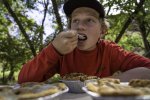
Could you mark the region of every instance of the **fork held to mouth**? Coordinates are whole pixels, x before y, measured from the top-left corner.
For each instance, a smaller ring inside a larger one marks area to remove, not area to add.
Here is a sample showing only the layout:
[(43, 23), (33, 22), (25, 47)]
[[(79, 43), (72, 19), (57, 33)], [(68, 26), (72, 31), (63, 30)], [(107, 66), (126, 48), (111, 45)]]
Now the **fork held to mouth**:
[(87, 40), (87, 36), (83, 34), (78, 34), (78, 39), (79, 41), (83, 41)]

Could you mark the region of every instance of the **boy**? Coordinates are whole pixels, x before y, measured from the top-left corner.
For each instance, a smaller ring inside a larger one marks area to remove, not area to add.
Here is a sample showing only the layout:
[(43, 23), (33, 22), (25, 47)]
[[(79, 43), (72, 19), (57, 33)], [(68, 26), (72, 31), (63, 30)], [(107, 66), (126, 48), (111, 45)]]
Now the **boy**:
[[(58, 36), (45, 48), (34, 58), (23, 66), (19, 74), (19, 78), (18, 79), (19, 83), (28, 82), (32, 81), (39, 82), (45, 81), (56, 73), (60, 73), (63, 77), (66, 74), (76, 72), (83, 73), (89, 75), (94, 75), (100, 77), (109, 77), (118, 78), (122, 81), (128, 81), (135, 78), (144, 79), (142, 78), (150, 79), (150, 60), (141, 56), (128, 52), (124, 50), (116, 44), (105, 40), (101, 40), (101, 35), (105, 33), (107, 28), (104, 21), (105, 15), (104, 9), (102, 5), (98, 1), (94, 0), (68, 0), (64, 5), (64, 11), (66, 15), (70, 20), (70, 29), (67, 31), (60, 32)], [(118, 75), (111, 76), (118, 71), (122, 73)]]

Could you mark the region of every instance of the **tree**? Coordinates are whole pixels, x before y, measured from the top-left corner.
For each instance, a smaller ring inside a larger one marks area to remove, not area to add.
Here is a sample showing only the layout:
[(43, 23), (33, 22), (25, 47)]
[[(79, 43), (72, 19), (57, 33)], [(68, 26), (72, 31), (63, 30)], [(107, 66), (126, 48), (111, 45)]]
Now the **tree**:
[[(66, 0), (23, 0), (0, 0), (0, 62), (0, 72), (1, 70), (0, 76), (2, 80), (5, 85), (8, 81), (12, 80), (15, 74), (14, 73), (20, 70), (21, 66), (27, 61), (33, 57), (37, 55), (37, 53), (41, 51), (46, 45), (51, 42), (56, 35), (67, 27), (68, 20), (64, 14), (60, 13), (62, 10), (62, 6)], [(143, 51), (145, 52), (144, 56), (150, 57), (150, 43), (149, 44), (150, 38), (149, 34), (150, 30), (150, 12), (149, 14), (150, 9), (149, 4), (150, 6), (150, 0), (140, 0), (140, 2), (136, 2), (139, 0), (99, 0), (104, 6), (106, 12), (106, 16), (111, 26), (107, 33), (104, 37), (104, 39), (108, 39), (116, 42), (120, 45), (126, 49), (130, 51), (139, 51), (137, 52)], [(55, 31), (50, 34), (51, 35), (46, 36), (46, 24), (48, 20), (52, 27), (49, 30), (53, 28)], [(39, 17), (40, 23), (37, 22), (36, 19), (30, 17), (28, 12), (33, 12), (34, 15), (36, 11), (40, 15), (36, 16)]]

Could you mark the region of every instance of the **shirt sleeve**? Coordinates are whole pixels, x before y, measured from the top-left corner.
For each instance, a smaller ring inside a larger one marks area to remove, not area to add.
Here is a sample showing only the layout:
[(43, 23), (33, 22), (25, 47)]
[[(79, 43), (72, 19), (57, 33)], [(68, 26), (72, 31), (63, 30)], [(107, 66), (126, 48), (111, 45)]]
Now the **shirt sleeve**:
[(110, 49), (111, 69), (113, 74), (115, 71), (119, 71), (118, 70), (123, 72), (134, 68), (141, 67), (145, 67), (150, 68), (150, 59), (147, 58), (139, 55), (132, 52), (129, 52), (125, 50), (116, 44), (112, 42), (111, 42), (110, 46), (109, 50)]
[(52, 74), (56, 73), (57, 69), (56, 65), (58, 64), (58, 61), (61, 57), (62, 56), (58, 54), (58, 53), (54, 48), (52, 44), (50, 44), (45, 48), (35, 57), (31, 60), (25, 64), (23, 65), (18, 77), (18, 83), (29, 82), (40, 82), (45, 80), (46, 77), (47, 79), (47, 75), (50, 76), (52, 76)]

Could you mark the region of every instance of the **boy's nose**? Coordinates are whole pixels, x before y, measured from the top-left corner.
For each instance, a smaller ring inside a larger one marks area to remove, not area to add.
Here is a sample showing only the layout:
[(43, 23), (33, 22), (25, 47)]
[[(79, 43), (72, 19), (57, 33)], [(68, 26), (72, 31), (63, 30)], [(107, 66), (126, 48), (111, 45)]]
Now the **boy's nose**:
[(77, 26), (77, 29), (85, 29), (86, 27), (85, 23), (82, 21), (80, 21)]

